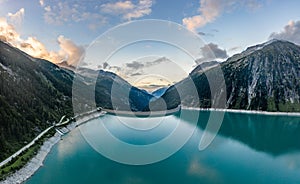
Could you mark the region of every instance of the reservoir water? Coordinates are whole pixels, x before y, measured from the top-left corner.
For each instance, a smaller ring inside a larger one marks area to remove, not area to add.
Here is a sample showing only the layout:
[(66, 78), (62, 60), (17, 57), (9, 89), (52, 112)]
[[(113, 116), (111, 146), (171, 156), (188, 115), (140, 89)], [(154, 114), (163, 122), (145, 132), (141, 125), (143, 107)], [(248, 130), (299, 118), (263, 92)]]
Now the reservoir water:
[[(171, 183), (231, 183), (265, 183), (280, 184), (284, 183), (293, 184), (300, 183), (300, 117), (264, 115), (235, 113), (226, 112), (219, 132), (211, 144), (204, 150), (200, 151), (198, 148), (200, 139), (206, 126), (210, 111), (201, 111), (196, 127), (190, 118), (199, 111), (185, 110), (188, 116), (182, 117), (173, 115), (162, 118), (119, 117), (112, 115), (106, 115), (90, 121), (66, 135), (59, 143), (54, 146), (44, 162), (44, 164), (25, 184), (71, 184), (94, 183), (143, 184), (154, 183), (158, 184)], [(119, 163), (108, 158), (99, 152), (103, 146), (111, 147), (112, 154), (127, 156), (126, 150), (118, 149), (113, 149), (113, 143), (101, 134), (103, 126), (117, 139), (131, 145), (140, 146), (154, 144), (163, 140), (169, 135), (177, 131), (177, 139), (162, 147), (155, 147), (154, 151), (163, 152), (174, 148), (174, 144), (185, 138), (188, 130), (196, 129), (185, 145), (169, 157), (157, 162), (145, 165), (131, 165)]]

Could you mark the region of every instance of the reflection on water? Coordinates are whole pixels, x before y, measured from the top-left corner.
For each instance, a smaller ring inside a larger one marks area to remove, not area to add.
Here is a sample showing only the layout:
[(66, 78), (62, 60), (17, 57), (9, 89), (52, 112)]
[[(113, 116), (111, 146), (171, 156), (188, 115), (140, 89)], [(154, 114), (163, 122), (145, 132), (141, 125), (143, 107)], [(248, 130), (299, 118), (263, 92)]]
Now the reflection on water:
[[(219, 133), (213, 142), (205, 151), (198, 151), (198, 145), (209, 116), (209, 112), (201, 112), (199, 118), (198, 127), (191, 138), (183, 148), (172, 156), (165, 160), (154, 164), (139, 166), (124, 165), (110, 160), (102, 156), (87, 144), (77, 128), (55, 146), (45, 161), (44, 165), (26, 184), (80, 183), (184, 183), (300, 183), (300, 117), (275, 116), (257, 115), (230, 113), (226, 113)], [(101, 139), (101, 135), (95, 133), (97, 124), (101, 123), (105, 123), (114, 136), (123, 141), (132, 144), (151, 144), (162, 139), (176, 129), (176, 121), (179, 117), (171, 116), (167, 118), (161, 123), (151, 128), (149, 132), (142, 130), (135, 130), (125, 124), (121, 125), (118, 117), (107, 115), (101, 120), (94, 120), (84, 125), (85, 131), (94, 133), (95, 139)], [(192, 119), (194, 111), (186, 111), (189, 115), (180, 118), (184, 121), (180, 121), (188, 126), (194, 123)], [(131, 125), (142, 121), (133, 118)], [(145, 124), (148, 120), (143, 120)]]
[[(228, 112), (225, 113), (223, 123), (220, 129), (219, 134), (226, 137), (239, 141), (243, 143), (258, 151), (262, 151), (275, 156), (278, 155), (293, 151), (300, 151), (300, 117), (284, 116), (276, 116), (257, 114), (245, 114)], [(208, 111), (204, 111), (200, 113), (198, 125), (201, 129), (205, 128), (210, 112)], [(194, 113), (193, 111), (189, 111), (190, 113)], [(186, 122), (190, 122), (187, 118)]]

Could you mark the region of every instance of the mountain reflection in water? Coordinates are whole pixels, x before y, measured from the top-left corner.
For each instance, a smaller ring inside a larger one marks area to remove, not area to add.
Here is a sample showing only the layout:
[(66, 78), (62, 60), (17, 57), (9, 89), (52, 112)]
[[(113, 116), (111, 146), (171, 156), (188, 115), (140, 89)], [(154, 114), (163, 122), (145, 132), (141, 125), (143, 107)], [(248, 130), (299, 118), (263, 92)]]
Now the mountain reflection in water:
[[(258, 151), (262, 151), (269, 154), (274, 156), (278, 156), (284, 154), (288, 152), (296, 151), (300, 151), (300, 117), (277, 115), (251, 114), (247, 114), (230, 112), (225, 112), (223, 122), (219, 131), (218, 134), (241, 142)], [(206, 126), (211, 111), (201, 111), (199, 115), (198, 127), (203, 130)], [(188, 123), (192, 120), (187, 117), (193, 117), (197, 111), (193, 110), (189, 110), (190, 115), (184, 116), (179, 117)], [(219, 116), (223, 115), (221, 112)]]

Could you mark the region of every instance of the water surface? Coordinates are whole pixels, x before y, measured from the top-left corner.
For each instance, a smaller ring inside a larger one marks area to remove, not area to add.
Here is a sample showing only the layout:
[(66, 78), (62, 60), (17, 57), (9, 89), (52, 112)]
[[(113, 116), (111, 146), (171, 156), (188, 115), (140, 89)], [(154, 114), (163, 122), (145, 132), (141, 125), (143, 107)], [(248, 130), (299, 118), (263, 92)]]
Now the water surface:
[[(186, 117), (172, 116), (165, 117), (162, 121), (153, 125), (150, 130), (144, 130), (150, 123), (157, 122), (157, 119), (145, 119), (130, 117), (119, 117), (108, 115), (92, 121), (74, 130), (63, 138), (51, 151), (44, 162), (44, 166), (39, 169), (25, 184), (42, 184), (109, 183), (116, 183), (127, 184), (141, 183), (145, 184), (150, 183), (231, 183), (290, 183), (300, 183), (300, 117), (229, 113), (225, 113), (223, 124), (217, 136), (209, 147), (203, 151), (199, 151), (198, 146), (209, 116), (209, 112), (201, 112), (198, 124), (194, 133), (187, 143), (177, 152), (167, 159), (153, 164), (137, 166), (121, 164), (104, 157), (92, 148), (81, 133), (82, 130), (96, 140), (103, 138), (97, 133), (101, 123), (118, 139), (130, 144), (139, 145), (153, 144), (163, 139), (174, 131), (178, 126), (178, 122), (183, 124), (185, 128), (193, 128), (194, 122), (190, 118), (198, 111), (185, 111), (191, 115)], [(137, 123), (141, 123), (139, 131), (131, 128)]]

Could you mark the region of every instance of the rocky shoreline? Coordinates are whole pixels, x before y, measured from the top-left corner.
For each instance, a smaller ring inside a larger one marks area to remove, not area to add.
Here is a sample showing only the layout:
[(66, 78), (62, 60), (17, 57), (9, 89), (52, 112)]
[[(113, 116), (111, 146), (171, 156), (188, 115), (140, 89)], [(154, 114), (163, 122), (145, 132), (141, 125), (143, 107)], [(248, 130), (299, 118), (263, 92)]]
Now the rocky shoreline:
[(36, 155), (22, 168), (9, 176), (3, 181), (0, 181), (0, 184), (10, 184), (14, 183), (15, 184), (19, 184), (25, 181), (33, 175), (43, 164), (43, 162), (46, 157), (50, 151), (53, 146), (59, 141), (61, 137), (60, 134), (56, 133), (53, 137), (50, 138), (46, 141), (43, 144)]
[[(9, 176), (4, 180), (0, 182), (0, 184), (20, 184), (27, 180), (42, 166), (43, 166), (43, 162), (48, 154), (51, 150), (54, 145), (59, 142), (61, 138), (61, 134), (60, 134), (56, 132), (54, 136), (50, 138), (46, 141), (43, 144), (36, 155), (22, 168)], [(79, 118), (75, 122), (68, 125), (67, 128), (71, 131), (79, 125), (96, 118), (100, 116), (102, 114), (98, 112), (96, 112)]]

